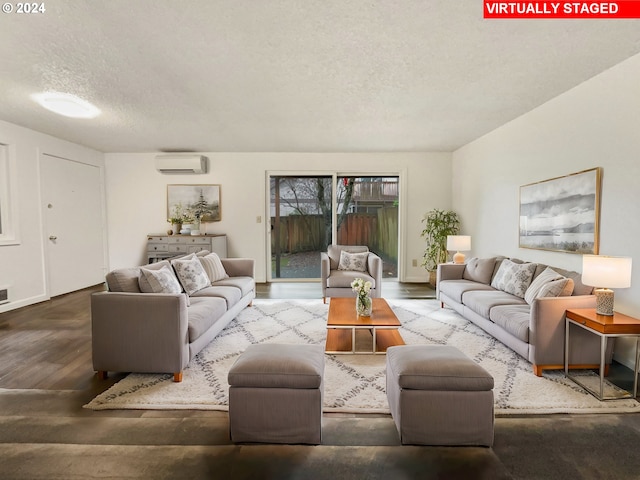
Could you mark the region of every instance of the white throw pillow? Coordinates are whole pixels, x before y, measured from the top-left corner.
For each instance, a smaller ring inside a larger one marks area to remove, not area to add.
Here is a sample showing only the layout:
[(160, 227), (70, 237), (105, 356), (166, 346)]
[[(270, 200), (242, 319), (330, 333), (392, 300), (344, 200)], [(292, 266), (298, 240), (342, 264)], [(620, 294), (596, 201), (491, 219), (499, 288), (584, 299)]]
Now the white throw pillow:
[(166, 265), (159, 269), (149, 269), (142, 267), (141, 272), (152, 291), (147, 293), (182, 293), (182, 288), (173, 271), (170, 267)]
[(508, 259), (504, 259), (501, 264), (491, 283), (492, 287), (518, 297), (523, 298), (527, 289), (531, 283), (531, 280), (536, 268), (537, 264), (533, 263), (527, 263), (521, 264), (515, 263)]
[(198, 258), (194, 258), (187, 259), (178, 259), (171, 261), (171, 263), (175, 270), (179, 280), (187, 294), (190, 295), (210, 285), (210, 281)]
[(366, 272), (367, 270), (367, 266), (368, 252), (356, 253), (350, 253), (342, 250), (340, 255), (340, 259), (338, 267), (338, 270), (344, 270)]
[(553, 281), (565, 278), (560, 274), (549, 267), (547, 267), (544, 271), (539, 274), (531, 283), (527, 289), (524, 298), (528, 304), (532, 304), (533, 300), (539, 296), (540, 292), (545, 285)]
[(224, 279), (229, 277), (219, 257), (216, 253), (209, 253), (208, 255), (204, 256), (198, 258), (208, 277), (211, 283)]

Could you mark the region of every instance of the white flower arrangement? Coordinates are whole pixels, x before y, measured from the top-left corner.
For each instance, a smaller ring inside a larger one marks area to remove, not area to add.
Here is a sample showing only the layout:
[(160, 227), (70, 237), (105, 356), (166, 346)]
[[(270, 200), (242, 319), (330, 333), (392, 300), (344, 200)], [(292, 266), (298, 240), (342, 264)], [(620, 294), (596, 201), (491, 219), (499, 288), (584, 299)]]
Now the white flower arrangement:
[(356, 292), (359, 297), (363, 298), (368, 296), (370, 291), (372, 287), (372, 283), (369, 281), (365, 281), (361, 278), (355, 278), (351, 284), (352, 290)]

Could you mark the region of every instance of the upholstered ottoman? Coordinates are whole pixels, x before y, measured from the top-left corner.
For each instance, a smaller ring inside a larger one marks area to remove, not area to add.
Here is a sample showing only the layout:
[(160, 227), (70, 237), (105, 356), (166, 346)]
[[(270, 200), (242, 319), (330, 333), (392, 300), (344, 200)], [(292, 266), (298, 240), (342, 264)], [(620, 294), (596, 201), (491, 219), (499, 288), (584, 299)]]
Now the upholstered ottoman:
[(494, 425), (493, 377), (483, 368), (454, 347), (442, 345), (391, 346), (387, 351), (386, 366), (386, 382), (387, 396), (391, 412), (400, 436), (402, 444), (475, 446), (489, 446), (493, 445)]
[(231, 441), (236, 442), (289, 443), (319, 444), (321, 439), (323, 396), (324, 350), (323, 345), (301, 345), (262, 344), (249, 346), (234, 363), (228, 374), (229, 392), (229, 417)]

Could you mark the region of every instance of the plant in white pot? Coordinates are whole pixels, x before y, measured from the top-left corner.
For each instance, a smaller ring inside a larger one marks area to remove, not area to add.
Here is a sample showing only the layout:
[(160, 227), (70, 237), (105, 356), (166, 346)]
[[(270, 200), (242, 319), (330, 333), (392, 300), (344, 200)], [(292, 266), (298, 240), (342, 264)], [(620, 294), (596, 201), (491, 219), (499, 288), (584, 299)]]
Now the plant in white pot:
[(447, 246), (447, 236), (452, 235), (458, 235), (460, 228), (460, 221), (456, 212), (450, 210), (446, 211), (438, 209), (434, 209), (425, 214), (423, 220), (424, 228), (420, 235), (425, 238), (426, 244), (422, 265), (429, 273), (429, 281), (434, 286), (436, 282), (436, 273), (438, 264), (447, 262), (448, 257)]

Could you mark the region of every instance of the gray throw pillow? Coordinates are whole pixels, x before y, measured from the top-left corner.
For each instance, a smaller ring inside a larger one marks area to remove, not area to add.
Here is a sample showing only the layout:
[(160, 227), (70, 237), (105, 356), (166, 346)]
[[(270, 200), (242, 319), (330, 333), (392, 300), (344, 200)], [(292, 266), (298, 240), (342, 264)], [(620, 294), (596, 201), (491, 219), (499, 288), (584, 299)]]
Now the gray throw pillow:
[(147, 282), (151, 290), (144, 293), (181, 293), (182, 289), (171, 267), (164, 265), (159, 270), (141, 267), (141, 272)]
[(536, 263), (525, 263), (521, 264), (515, 263), (508, 259), (502, 261), (499, 269), (491, 283), (492, 287), (518, 297), (523, 298), (531, 282), (536, 267)]
[(568, 296), (572, 295), (574, 287), (574, 283), (573, 279), (569, 278), (563, 278), (548, 283), (542, 288), (537, 297), (537, 298), (548, 297)]
[(465, 266), (465, 269), (463, 273), (463, 279), (469, 280), (489, 285), (494, 268), (496, 259), (494, 258), (485, 259), (473, 258), (469, 260)]
[(544, 271), (539, 274), (531, 283), (527, 289), (525, 293), (524, 299), (528, 304), (532, 304), (533, 300), (539, 296), (540, 292), (545, 285), (553, 281), (565, 278), (560, 274), (549, 267), (547, 267)]
[(358, 253), (350, 253), (343, 250), (340, 255), (340, 261), (338, 266), (338, 270), (344, 270), (366, 272), (367, 270), (367, 266), (368, 252)]

